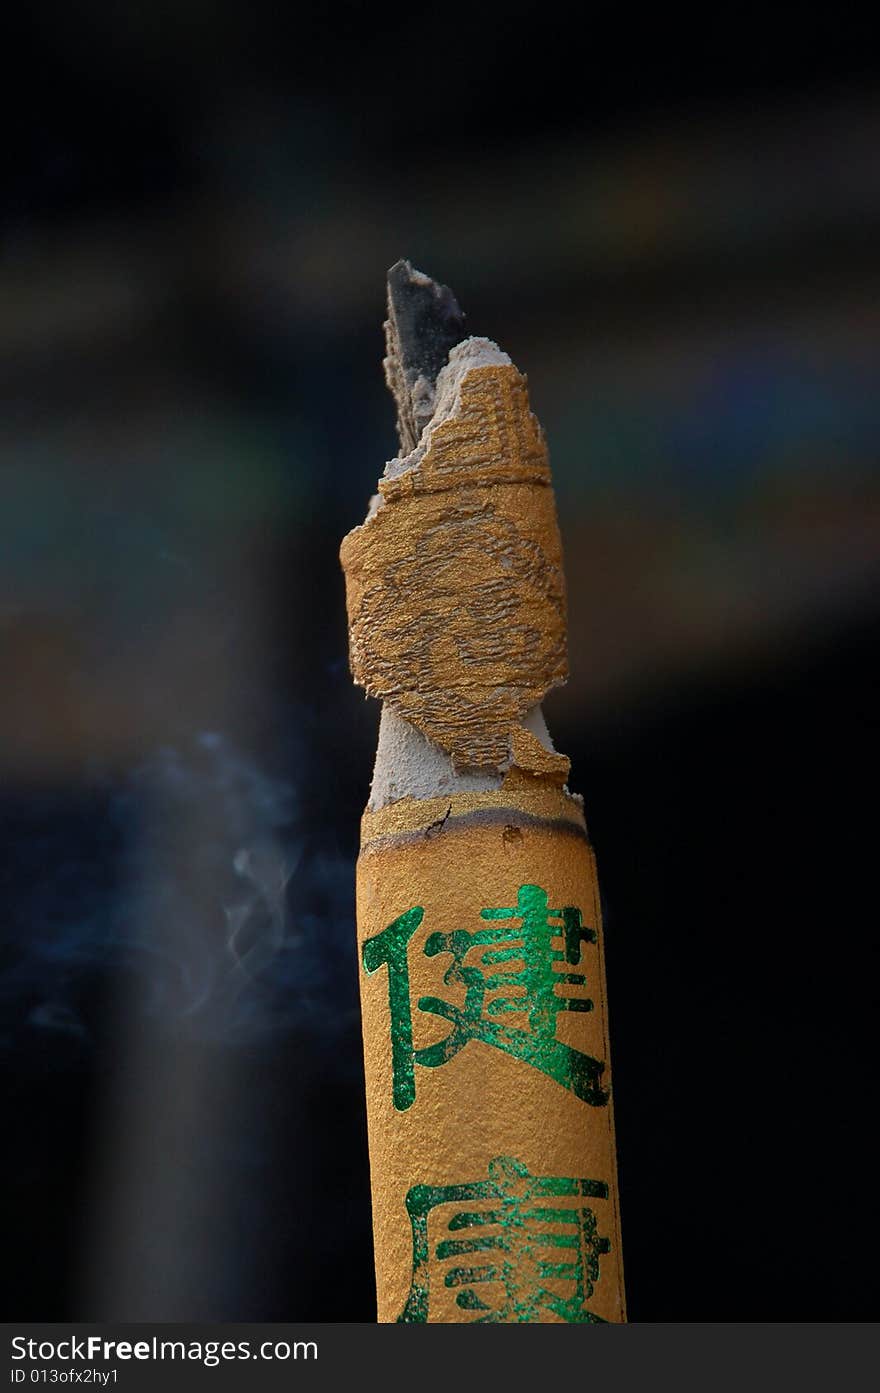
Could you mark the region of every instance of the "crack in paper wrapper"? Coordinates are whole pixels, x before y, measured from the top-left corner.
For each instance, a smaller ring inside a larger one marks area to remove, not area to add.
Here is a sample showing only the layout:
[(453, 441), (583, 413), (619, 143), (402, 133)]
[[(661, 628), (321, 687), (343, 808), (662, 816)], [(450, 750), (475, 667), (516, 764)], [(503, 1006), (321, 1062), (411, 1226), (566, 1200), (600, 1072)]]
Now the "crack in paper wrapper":
[(416, 728), (450, 754), (455, 767), (502, 771), (512, 764), (538, 776), (567, 773), (568, 761), (547, 751), (519, 725), (524, 715), (567, 677), (565, 588), (557, 517), (543, 435), (529, 408), (524, 377), (512, 366), (493, 365), (473, 369), (464, 377), (453, 415), (425, 432), (422, 457), (402, 474), (381, 480), (382, 503), (368, 521), (343, 539), (341, 555), (346, 576), (351, 668), (357, 683), (393, 707)]

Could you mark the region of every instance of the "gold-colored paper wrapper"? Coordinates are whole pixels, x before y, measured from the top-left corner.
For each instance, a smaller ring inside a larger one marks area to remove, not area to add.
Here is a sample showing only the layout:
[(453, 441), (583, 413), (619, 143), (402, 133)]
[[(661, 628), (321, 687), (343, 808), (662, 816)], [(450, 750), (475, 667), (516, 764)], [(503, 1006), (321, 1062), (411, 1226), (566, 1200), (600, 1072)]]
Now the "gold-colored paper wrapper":
[[(373, 695), (391, 703), (396, 712), (449, 754), (457, 768), (501, 771), (509, 767), (512, 736), (525, 714), (567, 677), (565, 588), (559, 530), (544, 439), (529, 406), (525, 380), (512, 365), (475, 367), (461, 383), (458, 413), (432, 430), (421, 460), (399, 476), (379, 480), (383, 505), (343, 539), (340, 552), (346, 580), (351, 669), (355, 680)], [(520, 730), (520, 755), (528, 770), (535, 770), (528, 753)]]
[(357, 877), (357, 910), (379, 1321), (619, 1322), (625, 1320), (602, 936), (594, 859), (577, 800), (536, 780), (533, 789), (398, 803), (365, 817)]

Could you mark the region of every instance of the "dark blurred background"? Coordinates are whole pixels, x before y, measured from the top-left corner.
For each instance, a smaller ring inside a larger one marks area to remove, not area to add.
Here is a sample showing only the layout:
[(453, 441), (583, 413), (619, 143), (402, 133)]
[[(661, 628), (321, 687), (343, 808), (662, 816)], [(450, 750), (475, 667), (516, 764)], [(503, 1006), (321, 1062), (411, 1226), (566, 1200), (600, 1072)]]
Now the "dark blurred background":
[(557, 745), (571, 755), (598, 855), (606, 916), (626, 1269), (634, 1320), (854, 1320), (876, 1315), (873, 1130), (876, 971), (870, 755), (875, 584), (880, 563), (878, 346), (880, 342), (880, 105), (868, 26), (694, 18), (686, 30), (517, 3), (455, 10), (249, 3), (86, 3), (11, 8), (4, 51), (5, 142), (0, 273), (0, 827), (0, 1045), (6, 1078), (2, 1197), (6, 1319), (370, 1320), (375, 1318), (353, 920), (353, 868), (378, 716), (349, 680), (339, 537), (358, 521), (396, 439), (381, 372), (384, 271), (401, 254), (455, 288), (474, 332), (494, 337), (525, 371), (551, 446), (570, 583), (572, 682), (546, 704)]

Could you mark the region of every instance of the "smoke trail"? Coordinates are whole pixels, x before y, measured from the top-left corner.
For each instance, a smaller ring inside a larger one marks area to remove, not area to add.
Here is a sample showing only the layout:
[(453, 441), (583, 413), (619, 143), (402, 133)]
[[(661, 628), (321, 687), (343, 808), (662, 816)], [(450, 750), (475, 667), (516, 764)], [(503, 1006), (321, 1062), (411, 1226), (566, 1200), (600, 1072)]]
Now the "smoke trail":
[(7, 913), (5, 957), (0, 972), (0, 1048), (24, 1047), (33, 1030), (52, 1036), (71, 1060), (90, 1045), (95, 998), (113, 982), (130, 984), (133, 1008), (152, 1018), (159, 1029), (222, 1041), (243, 1042), (293, 1028), (348, 1028), (356, 1011), (355, 974), (342, 988), (333, 974), (354, 944), (351, 863), (310, 838), (294, 782), (267, 773), (220, 734), (205, 731), (183, 746), (161, 748), (126, 775), (73, 792), (33, 792), (5, 798), (2, 833), (9, 859), (4, 899)]

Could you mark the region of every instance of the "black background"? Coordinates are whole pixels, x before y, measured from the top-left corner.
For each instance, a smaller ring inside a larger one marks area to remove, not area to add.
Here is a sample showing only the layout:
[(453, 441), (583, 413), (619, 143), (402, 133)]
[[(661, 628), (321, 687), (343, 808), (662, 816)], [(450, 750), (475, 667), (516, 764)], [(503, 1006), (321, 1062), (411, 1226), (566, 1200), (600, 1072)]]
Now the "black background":
[[(798, 535), (814, 589), (785, 589), (790, 555), (756, 561), (745, 620), (725, 613), (641, 662), (649, 629), (675, 633), (684, 607), (674, 595), (636, 622), (590, 627), (653, 555), (611, 530), (600, 574), (585, 559), (604, 480), (578, 488), (578, 445), (554, 382), (578, 399), (582, 343), (633, 341), (673, 321), (699, 348), (733, 322), (835, 321), (840, 342), (876, 349), (878, 189), (849, 165), (876, 114), (868, 35), (798, 18), (781, 34), (709, 11), (680, 32), (524, 5), (459, 9), (245, 5), (50, 5), (18, 11), (4, 47), (7, 169), (3, 182), (4, 551), (2, 619), (2, 1045), (6, 1084), (2, 1194), (7, 1320), (370, 1320), (375, 1316), (353, 925), (353, 865), (377, 718), (349, 682), (338, 539), (356, 521), (395, 440), (379, 371), (384, 268), (401, 253), (454, 286), (475, 330), (495, 336), (529, 375), (559, 476), (572, 596), (572, 684), (547, 715), (586, 801), (605, 903), (627, 1289), (632, 1320), (859, 1320), (874, 1313), (875, 911), (872, 890), (873, 583), (878, 554), (858, 492), (876, 462), (876, 421), (862, 383), (863, 431), (808, 463), (783, 507), (806, 519)], [(634, 158), (649, 166), (660, 130), (678, 154), (636, 192), (632, 219), (663, 198), (664, 171), (686, 168), (683, 234), (620, 259), (614, 243), (580, 254), (562, 200), (591, 159), (611, 174)], [(760, 217), (767, 189), (739, 163), (751, 236), (720, 210), (713, 243), (689, 234), (709, 209), (713, 169), (783, 131), (795, 165), (778, 171), (807, 212), (789, 236)], [(734, 526), (721, 493), (670, 474), (653, 515), (657, 535), (692, 536), (677, 499), (686, 486), (722, 532)], [(663, 354), (654, 349), (632, 395), (663, 379)], [(636, 477), (608, 514), (626, 520), (645, 484)], [(747, 568), (752, 523), (738, 519)], [(625, 656), (606, 683), (606, 656)]]

